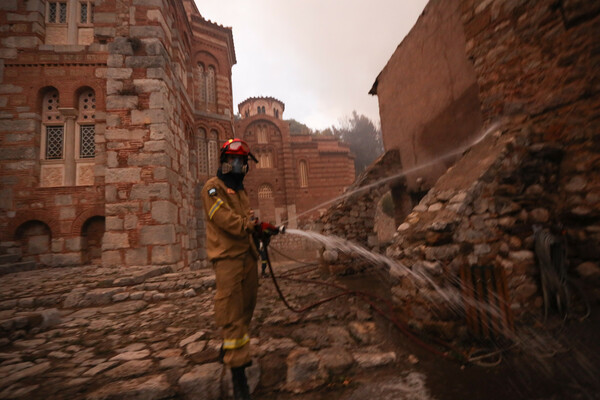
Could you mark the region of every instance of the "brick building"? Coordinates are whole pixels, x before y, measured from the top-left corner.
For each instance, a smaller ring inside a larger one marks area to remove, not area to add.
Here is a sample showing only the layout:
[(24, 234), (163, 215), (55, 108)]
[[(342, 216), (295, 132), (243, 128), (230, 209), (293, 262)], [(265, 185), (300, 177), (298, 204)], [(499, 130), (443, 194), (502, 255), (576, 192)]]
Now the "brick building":
[(0, 108), (0, 229), (1, 253), (22, 251), (23, 257), (48, 265), (65, 265), (95, 260), (106, 266), (123, 265), (173, 264), (181, 268), (203, 259), (202, 222), (198, 220), (198, 192), (200, 184), (216, 171), (219, 143), (233, 135), (231, 68), (236, 62), (232, 31), (202, 18), (193, 1), (121, 0), (78, 1), (9, 0), (0, 2)]
[[(159, 0), (31, 0), (25, 1), (7, 0), (0, 4), (0, 253), (21, 253), (24, 259), (48, 265), (67, 265), (93, 261), (105, 266), (169, 264), (182, 268), (200, 264), (204, 258), (204, 225), (199, 193), (203, 183), (217, 172), (220, 143), (234, 135), (231, 70), (236, 61), (232, 30), (204, 19), (192, 0), (165, 1)], [(278, 102), (279, 110), (246, 117), (240, 125), (257, 133), (254, 123), (267, 127), (280, 138), (266, 144), (249, 138), (250, 143), (261, 143), (257, 150), (263, 162), (250, 179), (258, 185), (250, 190), (254, 206), (264, 208), (264, 216), (276, 221), (295, 217), (296, 210), (305, 210), (352, 182), (348, 150), (330, 139), (290, 138), (288, 125), (281, 120), (284, 105)], [(323, 156), (345, 175), (339, 182), (317, 173)], [(304, 169), (299, 178), (294, 171), (297, 165)], [(275, 157), (266, 164), (268, 150)]]
[(261, 219), (278, 224), (285, 222), (294, 227), (298, 220), (320, 213), (318, 206), (342, 194), (343, 190), (353, 182), (355, 173), (353, 156), (348, 146), (329, 136), (314, 136), (307, 134), (291, 134), (288, 122), (281, 119), (286, 105), (280, 101), (270, 97), (248, 98), (237, 107), (242, 118), (236, 122), (236, 134), (248, 142), (259, 163), (252, 168), (246, 179), (251, 204)]

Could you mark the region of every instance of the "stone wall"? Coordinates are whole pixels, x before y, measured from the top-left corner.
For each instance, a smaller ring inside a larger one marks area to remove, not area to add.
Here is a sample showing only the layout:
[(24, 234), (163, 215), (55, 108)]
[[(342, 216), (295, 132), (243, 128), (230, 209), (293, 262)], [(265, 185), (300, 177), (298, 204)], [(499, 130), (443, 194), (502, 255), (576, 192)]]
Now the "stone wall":
[[(569, 276), (582, 281), (585, 292), (598, 295), (597, 284), (600, 277), (600, 195), (598, 131), (600, 56), (595, 38), (600, 37), (600, 5), (578, 1), (475, 1), (465, 0), (442, 5), (458, 12), (460, 19), (453, 20), (464, 33), (466, 57), (472, 63), (478, 88), (484, 131), (490, 132), (485, 139), (464, 153), (459, 161), (444, 174), (399, 225), (395, 240), (385, 252), (408, 268), (392, 271), (394, 301), (413, 326), (450, 339), (463, 338), (469, 333), (482, 337), (508, 334), (522, 324), (542, 316), (544, 302), (534, 246), (534, 224), (565, 238), (568, 250)], [(369, 200), (357, 196), (330, 209), (328, 216), (337, 215), (328, 230), (368, 245), (366, 238), (373, 235), (372, 227), (356, 216)], [(426, 12), (400, 48), (408, 48), (422, 42), (418, 34), (424, 25), (443, 28), (449, 20), (439, 18), (436, 12)], [(395, 104), (391, 96), (388, 102), (380, 98), (382, 126), (386, 125), (386, 108)], [(415, 98), (437, 89), (423, 85), (415, 89)], [(384, 72), (402, 77), (407, 64)], [(492, 322), (481, 320), (484, 310), (495, 310)], [(442, 7), (441, 2), (432, 2), (427, 8)], [(404, 91), (404, 87), (396, 87), (390, 90)], [(454, 60), (462, 65), (465, 60)]]
[[(401, 173), (402, 167), (398, 150), (389, 150), (381, 156), (359, 176), (355, 182), (345, 190), (343, 199), (332, 205), (320, 218), (318, 222), (312, 229), (321, 231), (325, 234), (338, 236), (350, 240), (377, 252), (389, 243), (380, 243), (375, 229), (375, 219), (380, 199), (391, 190), (391, 186), (404, 187), (404, 180)], [(404, 189), (401, 193), (407, 193)]]
[[(468, 53), (475, 68), (486, 126), (501, 118), (503, 122), (498, 132), (473, 149), (441, 178), (400, 227), (398, 241), (388, 249), (388, 254), (401, 260), (415, 271), (426, 271), (440, 287), (457, 291), (463, 305), (469, 302), (464, 273), (473, 267), (492, 266), (498, 274), (495, 279), (508, 290), (500, 295), (507, 306), (502, 310), (504, 328), (513, 329), (510, 320), (520, 324), (532, 316), (540, 316), (543, 302), (533, 243), (533, 224), (552, 229), (562, 227), (567, 240), (571, 275), (586, 278), (599, 275), (597, 261), (600, 254), (598, 189), (600, 182), (597, 165), (600, 156), (597, 145), (598, 119), (598, 52), (592, 38), (598, 36), (598, 7), (589, 3), (553, 2), (477, 2), (462, 1), (461, 8)], [(453, 313), (429, 285), (420, 286), (406, 277), (401, 277), (394, 290), (397, 302), (417, 326), (453, 337), (464, 333), (464, 315)]]

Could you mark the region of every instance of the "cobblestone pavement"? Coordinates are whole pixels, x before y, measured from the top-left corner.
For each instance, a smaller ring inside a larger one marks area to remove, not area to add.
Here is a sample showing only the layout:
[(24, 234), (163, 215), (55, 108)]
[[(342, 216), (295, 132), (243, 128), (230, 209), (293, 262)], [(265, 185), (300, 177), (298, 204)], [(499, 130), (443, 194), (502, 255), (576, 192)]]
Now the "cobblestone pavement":
[[(169, 267), (107, 269), (94, 266), (42, 269), (5, 275), (0, 278), (0, 399), (227, 399), (231, 390), (229, 374), (217, 360), (221, 339), (213, 321), (214, 274), (208, 270), (175, 272)], [(258, 303), (251, 332), (255, 363), (247, 371), (255, 399), (274, 400), (356, 400), (372, 398), (380, 400), (485, 399), (594, 399), (599, 397), (597, 330), (600, 326), (599, 312), (593, 312), (590, 320), (568, 324), (561, 331), (568, 345), (554, 357), (537, 360), (512, 352), (495, 369), (466, 366), (434, 356), (408, 340), (358, 297), (342, 296), (302, 313), (288, 311), (277, 294), (270, 278), (261, 278)], [(275, 267), (285, 297), (295, 306), (304, 306), (341, 293), (335, 287), (306, 283), (310, 281), (335, 282), (317, 267), (281, 262)], [(336, 278), (336, 282), (354, 289), (367, 289), (385, 297), (385, 284), (368, 274)]]
[[(157, 399), (170, 398), (213, 399), (226, 398), (230, 390), (228, 374), (217, 361), (220, 338), (213, 321), (214, 276), (211, 271), (193, 271), (175, 272), (169, 267), (108, 269), (92, 265), (21, 272), (3, 276), (0, 285), (0, 398), (57, 399)], [(271, 280), (262, 278), (252, 331), (255, 362), (247, 373), (257, 398), (274, 398), (306, 394), (307, 398), (316, 398), (316, 393), (352, 386), (353, 376), (398, 366), (400, 356), (387, 346), (366, 305), (352, 298), (342, 297), (300, 315), (287, 310), (276, 294)], [(403, 369), (402, 378), (386, 388), (378, 387), (380, 398), (404, 398), (399, 394), (409, 390), (413, 399), (429, 398), (423, 376)], [(296, 304), (305, 304), (338, 293), (337, 289), (324, 286), (308, 287), (306, 283), (289, 281), (281, 282), (289, 300)], [(319, 269), (286, 263), (277, 267), (278, 273), (301, 272), (303, 279), (321, 278)]]

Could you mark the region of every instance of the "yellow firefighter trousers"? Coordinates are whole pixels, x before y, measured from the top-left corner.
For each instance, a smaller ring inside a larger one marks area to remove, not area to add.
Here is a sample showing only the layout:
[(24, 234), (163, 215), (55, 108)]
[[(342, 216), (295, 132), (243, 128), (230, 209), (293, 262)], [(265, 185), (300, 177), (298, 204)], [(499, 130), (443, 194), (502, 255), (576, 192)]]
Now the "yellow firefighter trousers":
[(214, 262), (216, 279), (215, 316), (217, 326), (222, 328), (224, 356), (224, 363), (231, 368), (243, 366), (251, 361), (249, 338), (249, 327), (257, 300), (258, 278), (256, 259), (250, 252), (240, 258), (221, 259)]

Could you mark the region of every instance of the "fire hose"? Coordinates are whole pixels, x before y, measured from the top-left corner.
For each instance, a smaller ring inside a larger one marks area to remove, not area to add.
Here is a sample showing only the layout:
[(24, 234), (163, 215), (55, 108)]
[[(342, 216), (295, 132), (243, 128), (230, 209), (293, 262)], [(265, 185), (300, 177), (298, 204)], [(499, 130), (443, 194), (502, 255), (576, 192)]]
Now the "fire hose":
[[(261, 241), (263, 250), (261, 256), (265, 257), (275, 289), (285, 306), (291, 311), (297, 313), (302, 313), (325, 303), (344, 296), (355, 296), (366, 302), (373, 310), (396, 326), (409, 340), (430, 352), (445, 359), (458, 361), (462, 363), (470, 362), (468, 355), (448, 343), (436, 338), (430, 338), (439, 346), (446, 349), (446, 351), (441, 351), (430, 344), (422, 340), (403, 323), (395, 317), (393, 310), (393, 305), (387, 300), (375, 295), (361, 291), (348, 289), (336, 283), (295, 278), (282, 276), (280, 278), (296, 282), (314, 284), (331, 287), (342, 291), (341, 292), (299, 308), (291, 305), (282, 292), (272, 266), (269, 254), (269, 246), (271, 237), (280, 233), (285, 233), (285, 227), (282, 226), (278, 228), (272, 226), (269, 230), (261, 229), (257, 239)], [(376, 304), (374, 300), (384, 302), (387, 306), (389, 312), (385, 312)]]

